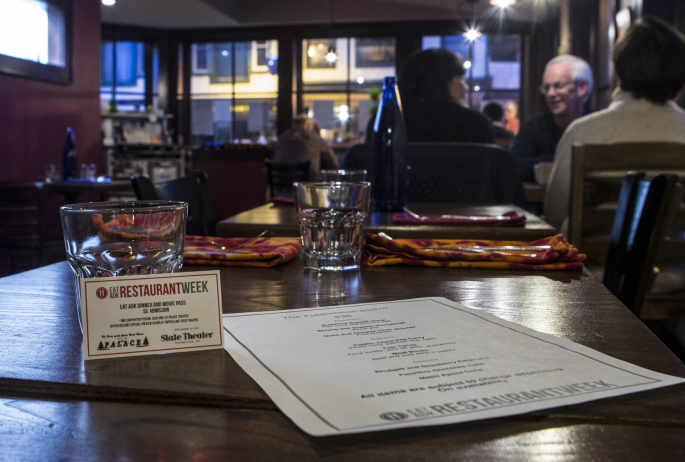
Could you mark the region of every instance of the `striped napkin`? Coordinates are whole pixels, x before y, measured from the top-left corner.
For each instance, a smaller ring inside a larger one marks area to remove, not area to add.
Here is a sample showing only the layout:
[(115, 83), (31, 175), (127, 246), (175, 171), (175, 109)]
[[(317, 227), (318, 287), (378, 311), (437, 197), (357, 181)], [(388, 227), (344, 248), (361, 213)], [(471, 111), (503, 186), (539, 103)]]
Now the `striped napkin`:
[[(367, 266), (404, 265), (417, 266), (533, 270), (568, 270), (581, 271), (586, 256), (579, 253), (576, 247), (566, 242), (562, 234), (532, 242), (475, 240), (388, 239), (374, 234), (366, 234), (362, 259), (362, 265)], [(469, 247), (474, 246), (493, 248), (477, 252), (454, 250), (435, 251), (426, 249)], [(550, 246), (547, 250), (496, 250), (505, 246)]]
[[(271, 267), (286, 263), (295, 257), (301, 246), (301, 240), (297, 238), (261, 238), (246, 246), (234, 250), (230, 250), (252, 239), (248, 238), (223, 238), (199, 236), (185, 236), (184, 264), (189, 265), (232, 266)], [(208, 242), (210, 241), (227, 248), (222, 250)]]

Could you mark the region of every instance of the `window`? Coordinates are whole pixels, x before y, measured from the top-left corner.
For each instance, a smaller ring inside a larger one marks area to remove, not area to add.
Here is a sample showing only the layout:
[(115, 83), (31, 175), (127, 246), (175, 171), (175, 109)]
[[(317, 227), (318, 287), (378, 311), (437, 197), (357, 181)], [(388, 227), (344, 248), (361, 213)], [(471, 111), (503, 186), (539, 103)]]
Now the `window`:
[(70, 35), (71, 23), (71, 0), (1, 0), (0, 5), (0, 72), (29, 77), (61, 83), (69, 83), (71, 79), (70, 55), (71, 51)]
[(377, 100), (385, 77), (395, 75), (395, 38), (346, 38), (303, 40), (303, 103), (310, 117), (314, 119), (321, 128), (321, 136), (332, 144), (352, 139), (364, 138), (368, 133), (369, 121), (373, 119), (377, 106)]
[(484, 35), (471, 42), (461, 34), (452, 36), (423, 36), (423, 49), (438, 48), (445, 48), (460, 54), (463, 60), (468, 62), (465, 77), (469, 87), (467, 98), (463, 103), (475, 109), (480, 109), (489, 102), (496, 102), (504, 107), (510, 102), (517, 103), (519, 98), (520, 84), (520, 66), (521, 40), (519, 35)]
[(319, 39), (315, 40), (307, 40), (303, 41), (306, 59), (306, 69), (319, 69), (336, 68), (337, 59), (332, 59), (332, 56), (336, 54), (337, 50), (336, 51), (337, 40), (333, 39)]
[(393, 38), (363, 38), (361, 39), (356, 39), (355, 49), (356, 53), (356, 67), (361, 68), (375, 67), (392, 66), (395, 62), (395, 47)]
[(100, 98), (103, 106), (108, 106), (110, 110), (121, 111), (139, 111), (144, 112), (146, 108), (146, 101), (154, 101), (157, 94), (157, 87), (153, 84), (153, 94), (147, 97), (146, 88), (145, 59), (151, 59), (153, 64), (153, 80), (156, 84), (155, 74), (159, 71), (154, 67), (159, 65), (154, 52), (146, 58), (146, 44), (142, 42), (126, 42), (102, 42), (101, 47), (101, 61), (100, 65), (101, 79)]
[(269, 69), (269, 61), (276, 61), (277, 41), (264, 40), (260, 41), (215, 43), (196, 43), (191, 46), (193, 73), (191, 77), (191, 145), (216, 145), (234, 142), (266, 142), (267, 138), (276, 136), (276, 109), (278, 90), (278, 76)]

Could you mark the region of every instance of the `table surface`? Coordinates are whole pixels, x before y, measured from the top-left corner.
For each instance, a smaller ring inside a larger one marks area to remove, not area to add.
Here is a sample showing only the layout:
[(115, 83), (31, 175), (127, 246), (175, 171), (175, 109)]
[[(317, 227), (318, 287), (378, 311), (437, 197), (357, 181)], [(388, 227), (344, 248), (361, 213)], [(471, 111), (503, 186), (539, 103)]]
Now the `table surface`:
[[(382, 231), (394, 238), (463, 239), (474, 239), (532, 241), (555, 235), (556, 229), (535, 215), (514, 205), (488, 205), (434, 204), (408, 204), (409, 209), (417, 213), (431, 213), (477, 215), (500, 215), (509, 211), (515, 211), (526, 216), (525, 226), (518, 227), (468, 226), (442, 226), (393, 224), (391, 212), (380, 212), (369, 214), (364, 223), (364, 232), (377, 234)], [(270, 231), (269, 237), (300, 237), (298, 222), (293, 205), (282, 205), (266, 204), (218, 222), (216, 228), (216, 234), (220, 237), (246, 237), (255, 236), (266, 229)]]
[[(459, 458), (485, 460), (566, 460), (682, 460), (685, 453), (685, 386), (676, 386), (516, 416), (468, 423), (319, 438), (307, 436), (274, 407), (270, 399), (224, 350), (100, 360), (84, 362), (70, 269), (65, 262), (0, 279), (0, 439), (0, 453), (10, 459), (37, 460), (69, 458), (73, 460), (230, 458), (250, 460), (454, 460)], [(589, 273), (398, 267), (364, 268), (355, 272), (318, 274), (304, 270), (300, 258), (277, 268), (221, 268), (223, 312), (267, 311), (435, 296), (442, 296), (545, 333), (563, 337), (617, 358), (663, 373), (685, 377), (685, 367), (656, 337)], [(207, 267), (190, 267), (185, 270), (201, 270)]]

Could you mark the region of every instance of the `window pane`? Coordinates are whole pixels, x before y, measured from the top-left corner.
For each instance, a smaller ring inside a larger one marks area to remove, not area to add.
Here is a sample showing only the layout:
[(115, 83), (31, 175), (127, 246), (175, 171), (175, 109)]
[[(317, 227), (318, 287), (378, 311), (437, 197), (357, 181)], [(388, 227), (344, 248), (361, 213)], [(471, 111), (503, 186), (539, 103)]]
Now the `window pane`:
[[(369, 121), (375, 113), (376, 104), (370, 95), (378, 96), (385, 77), (395, 75), (395, 44), (393, 38), (339, 38), (303, 41), (303, 78), (304, 104), (310, 115), (322, 128), (322, 136), (333, 144), (345, 141), (363, 139), (367, 135)], [(328, 51), (328, 47), (334, 47), (336, 54), (335, 59), (336, 67), (324, 66), (316, 67), (320, 60), (320, 54)], [(348, 72), (348, 49), (351, 53)]]
[[(145, 82), (146, 78), (144, 61), (145, 57), (145, 44), (141, 42), (102, 42), (101, 47), (101, 93), (100, 97), (103, 106), (107, 106), (113, 109), (111, 103), (113, 94), (115, 95), (116, 109), (120, 111), (145, 111)], [(158, 62), (153, 59), (153, 74)], [(156, 93), (156, 86), (153, 86), (153, 93)], [(115, 83), (113, 79), (115, 73), (116, 77)], [(116, 60), (116, 73), (115, 69), (115, 58)]]
[[(258, 141), (266, 143), (267, 138), (276, 136), (276, 111), (278, 83), (277, 68), (277, 49), (278, 45), (276, 41), (254, 41), (205, 44), (193, 44), (194, 66), (191, 81), (191, 144), (203, 145), (222, 144), (237, 141)], [(207, 58), (210, 68), (207, 73), (202, 73), (199, 58), (202, 49), (206, 50)], [(233, 55), (235, 53), (235, 83), (232, 75)], [(260, 65), (259, 54), (264, 55), (264, 63)]]
[(305, 65), (305, 69), (325, 69), (336, 68), (337, 60), (335, 56), (338, 52), (338, 42), (341, 39), (314, 39), (312, 40), (303, 40)]
[(445, 48), (460, 54), (465, 61), (469, 61), (470, 67), (466, 71), (465, 79), (470, 85), (470, 91), (464, 103), (468, 105), (469, 99), (471, 107), (478, 110), (490, 102), (497, 102), (504, 107), (511, 102), (518, 103), (520, 84), (520, 64), (521, 44), (519, 35), (484, 35), (471, 42), (465, 37), (461, 35), (453, 36), (423, 36), (423, 49), (438, 48)]

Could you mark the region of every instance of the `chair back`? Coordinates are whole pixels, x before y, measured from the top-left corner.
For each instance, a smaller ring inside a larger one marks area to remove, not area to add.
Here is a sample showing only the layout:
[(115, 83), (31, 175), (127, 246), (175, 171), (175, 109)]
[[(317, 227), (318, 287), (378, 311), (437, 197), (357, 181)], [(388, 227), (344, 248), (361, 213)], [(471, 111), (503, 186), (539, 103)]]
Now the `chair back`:
[(340, 163), (339, 168), (343, 170), (367, 170), (370, 176), (368, 178), (372, 178), (373, 166), (373, 154), (371, 144), (358, 144), (354, 145), (347, 150)]
[(677, 183), (679, 176), (660, 174), (650, 181), (644, 179), (644, 172), (627, 174), (623, 182), (618, 199), (616, 213), (611, 232), (603, 281), (604, 285), (622, 301), (625, 305), (639, 316), (642, 305), (654, 277), (654, 264), (659, 253), (667, 231), (683, 198), (684, 187)]
[(409, 181), (407, 197), (410, 202), (445, 202), (479, 204), (514, 204), (527, 209), (529, 205), (526, 199), (517, 171), (515, 160), (509, 152), (495, 145), (474, 143), (438, 142), (427, 142), (423, 143), (409, 143), (408, 147)]
[(310, 177), (310, 161), (292, 164), (281, 164), (273, 163), (270, 159), (265, 159), (265, 168), (269, 185), (269, 191), (270, 197), (294, 197), (293, 187), (293, 183), (298, 182), (309, 181)]
[(216, 221), (211, 200), (206, 172), (202, 171), (195, 171), (182, 178), (154, 184), (147, 177), (132, 177), (132, 183), (138, 200), (161, 200), (182, 201), (188, 203), (188, 219), (186, 227), (186, 235), (213, 236), (215, 233)]
[[(579, 248), (587, 257), (586, 264), (605, 264), (609, 243), (609, 237), (616, 210), (617, 201), (623, 180), (628, 172), (637, 170), (645, 172), (646, 177), (651, 178), (661, 173), (670, 173), (678, 175), (682, 181), (685, 177), (685, 144), (671, 143), (618, 143), (598, 145), (574, 145), (572, 154), (571, 175), (571, 195), (569, 205), (569, 215), (568, 240)], [(667, 243), (663, 263), (668, 264), (685, 261), (685, 240), (674, 234)], [(685, 214), (680, 212), (674, 224), (674, 231), (685, 231)]]

